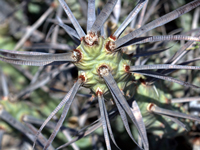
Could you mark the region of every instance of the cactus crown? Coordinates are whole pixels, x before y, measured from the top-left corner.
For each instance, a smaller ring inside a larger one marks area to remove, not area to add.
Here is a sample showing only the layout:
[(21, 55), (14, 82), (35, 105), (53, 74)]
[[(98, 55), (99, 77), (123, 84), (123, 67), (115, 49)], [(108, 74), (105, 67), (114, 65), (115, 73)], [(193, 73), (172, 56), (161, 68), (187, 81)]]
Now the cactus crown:
[(75, 49), (81, 53), (81, 57), (79, 61), (75, 63), (79, 70), (79, 76), (84, 75), (86, 79), (85, 83), (84, 84), (85, 87), (91, 88), (92, 91), (96, 93), (97, 89), (101, 89), (103, 93), (109, 92), (108, 91), (108, 89), (101, 75), (100, 68), (104, 66), (105, 67), (107, 67), (112, 74), (114, 78), (117, 83), (119, 88), (123, 90), (128, 78), (129, 73), (126, 72), (126, 66), (131, 64), (129, 60), (128, 60), (126, 56), (118, 52), (111, 52), (109, 49), (109, 43), (113, 42), (114, 40), (110, 38), (105, 39), (102, 37), (94, 36), (96, 38), (93, 38), (93, 34), (89, 33), (89, 35), (86, 35), (81, 42), (81, 44)]

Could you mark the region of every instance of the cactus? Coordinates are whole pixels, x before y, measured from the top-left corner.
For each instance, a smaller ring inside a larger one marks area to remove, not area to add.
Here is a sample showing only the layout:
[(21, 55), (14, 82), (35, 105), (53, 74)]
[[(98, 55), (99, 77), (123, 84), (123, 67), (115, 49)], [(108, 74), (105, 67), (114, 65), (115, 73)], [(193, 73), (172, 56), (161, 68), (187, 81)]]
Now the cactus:
[[(177, 62), (186, 54), (190, 51), (199, 47), (189, 47), (195, 42), (199, 42), (200, 38), (199, 29), (195, 36), (189, 36), (182, 34), (176, 35), (140, 36), (155, 28), (163, 25), (175, 19), (197, 7), (200, 5), (200, 0), (193, 1), (173, 11), (144, 25), (147, 21), (142, 16), (146, 9), (149, 0), (140, 0), (124, 21), (116, 28), (119, 16), (112, 17), (110, 22), (106, 22), (111, 13), (118, 15), (116, 8), (120, 6), (120, 0), (109, 0), (96, 17), (95, 11), (95, 0), (88, 0), (87, 25), (87, 33), (85, 33), (68, 6), (64, 0), (59, 0), (60, 4), (66, 13), (75, 29), (63, 23), (62, 19), (57, 16), (56, 24), (61, 27), (76, 41), (81, 44), (74, 49), (67, 53), (52, 53), (17, 51), (39, 24), (41, 24), (40, 18), (25, 35), (16, 46), (13, 51), (0, 49), (0, 60), (11, 64), (37, 66), (58, 65), (68, 63), (72, 63), (78, 68), (78, 79), (62, 100), (50, 114), (46, 120), (42, 124), (40, 128), (35, 135), (33, 147), (34, 147), (38, 138), (41, 142), (41, 132), (56, 113), (64, 106), (61, 116), (56, 124), (53, 132), (49, 138), (45, 143), (43, 149), (53, 149), (51, 144), (59, 131), (68, 113), (70, 107), (80, 87), (84, 87), (90, 89), (93, 95), (97, 96), (100, 112), (100, 119), (82, 135), (79, 135), (71, 141), (59, 147), (58, 149), (62, 148), (74, 142), (83, 136), (86, 136), (102, 125), (107, 150), (111, 149), (110, 137), (116, 147), (119, 148), (113, 134), (110, 122), (119, 113), (127, 133), (137, 146), (142, 149), (149, 150), (149, 145), (147, 132), (159, 137), (173, 137), (182, 134), (192, 126), (191, 120), (200, 121), (200, 118), (192, 115), (182, 106), (176, 103), (178, 100), (174, 99), (167, 86), (158, 80), (159, 79), (174, 83), (190, 88), (198, 89), (199, 87), (190, 83), (174, 78), (168, 75), (176, 70), (200, 70), (200, 66), (190, 66), (189, 63), (196, 62), (199, 58), (194, 58), (187, 61)], [(176, 40), (189, 41), (169, 59), (164, 64), (161, 60), (160, 64), (145, 64), (149, 57), (170, 49), (168, 48), (159, 50), (151, 51), (144, 47), (145, 43), (173, 41)], [(52, 70), (52, 72), (45, 74), (41, 79), (27, 87), (26, 89), (13, 97), (12, 100), (17, 100), (28, 92), (32, 91), (42, 86), (58, 74), (63, 66), (59, 66), (60, 68)], [(137, 29), (125, 30), (130, 23), (140, 14)], [(48, 16), (58, 5), (56, 0), (44, 14), (43, 17)], [(105, 100), (112, 100), (113, 105), (113, 109), (109, 114), (106, 109)], [(128, 121), (131, 121), (134, 125), (134, 132), (132, 134)], [(183, 102), (191, 101), (185, 100), (178, 99)], [(185, 118), (180, 120), (176, 118)], [(115, 28), (111, 28), (114, 24)]]

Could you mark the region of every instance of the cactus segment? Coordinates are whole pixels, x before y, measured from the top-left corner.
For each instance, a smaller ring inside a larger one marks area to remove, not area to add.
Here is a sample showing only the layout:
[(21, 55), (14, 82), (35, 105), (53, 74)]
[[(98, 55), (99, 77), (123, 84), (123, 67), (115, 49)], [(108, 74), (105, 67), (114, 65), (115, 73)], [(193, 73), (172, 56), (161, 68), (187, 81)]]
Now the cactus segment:
[(98, 37), (98, 41), (93, 44), (92, 46), (85, 42), (85, 40), (81, 40), (81, 45), (76, 48), (81, 54), (81, 59), (76, 63), (74, 64), (78, 67), (79, 71), (79, 75), (83, 74), (84, 73), (87, 79), (83, 86), (86, 87), (91, 88), (94, 93), (96, 93), (97, 89), (100, 88), (104, 94), (105, 93), (109, 90), (105, 84), (104, 80), (100, 77), (98, 69), (102, 66), (107, 66), (112, 74), (119, 87), (123, 90), (128, 80), (128, 77), (129, 73), (127, 73), (125, 67), (130, 65), (130, 61), (127, 56), (123, 55), (119, 52), (113, 53), (107, 50), (106, 44), (111, 41), (113, 43), (113, 39), (109, 38), (105, 39), (102, 37)]
[(137, 102), (141, 111), (145, 125), (147, 128), (147, 132), (149, 132), (160, 137), (171, 137), (179, 135), (184, 133), (191, 123), (188, 122), (188, 120), (183, 121), (182, 125), (179, 121), (176, 120), (176, 122), (169, 118), (164, 115), (161, 116), (150, 111), (149, 112), (150, 103), (153, 103), (160, 107), (164, 107), (168, 109), (181, 112), (188, 113), (187, 111), (183, 111), (183, 110), (182, 106), (178, 105), (171, 104), (169, 98), (170, 100), (170, 95), (161, 90), (159, 85), (158, 84), (154, 85), (147, 85), (143, 83), (138, 83), (138, 85), (135, 85), (135, 89), (134, 98), (137, 99)]
[(30, 107), (25, 103), (15, 103), (15, 102), (13, 103), (6, 100), (0, 102), (0, 108), (1, 106), (4, 110), (8, 110), (11, 115), (15, 116), (15, 117), (18, 121), (22, 122), (22, 119), (24, 115), (29, 115), (36, 116), (38, 117), (39, 115), (40, 114), (34, 111), (30, 111)]

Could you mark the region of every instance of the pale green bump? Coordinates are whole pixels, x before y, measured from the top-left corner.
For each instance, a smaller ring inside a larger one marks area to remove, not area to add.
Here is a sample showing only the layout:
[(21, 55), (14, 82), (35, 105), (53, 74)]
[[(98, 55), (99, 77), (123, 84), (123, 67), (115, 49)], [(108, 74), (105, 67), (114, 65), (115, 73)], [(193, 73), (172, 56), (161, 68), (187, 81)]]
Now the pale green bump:
[[(167, 104), (169, 98), (167, 93), (160, 89), (161, 85), (146, 85), (142, 83), (138, 83), (137, 87), (136, 85), (135, 88), (135, 92), (134, 97), (137, 101), (137, 102), (142, 114), (144, 123), (147, 127), (147, 131), (152, 133), (155, 135), (162, 137), (162, 136), (166, 137), (170, 136), (171, 137), (176, 136), (185, 132), (185, 129), (181, 127), (180, 127), (175, 123), (169, 119), (161, 115), (156, 114), (148, 112), (147, 107), (149, 103), (153, 103), (163, 108), (175, 111), (180, 111), (186, 113), (188, 112), (182, 108), (180, 105), (174, 104)], [(183, 123), (189, 126), (189, 123), (186, 119)], [(166, 122), (167, 122), (167, 124), (163, 123)]]
[(134, 73), (133, 76), (134, 76), (136, 80), (142, 79), (146, 79), (147, 78), (143, 75), (138, 73)]
[(101, 52), (104, 40), (103, 38), (99, 38), (98, 40), (98, 44), (95, 44), (91, 46), (84, 43), (84, 41), (82, 41), (80, 47), (81, 47), (81, 51), (83, 54), (84, 60), (88, 60), (88, 61), (99, 56), (101, 57)]
[(17, 133), (13, 131), (15, 130), (11, 127), (12, 126), (2, 120), (0, 120), (0, 129), (7, 132), (8, 133), (13, 133), (11, 134), (15, 133)]
[(19, 121), (21, 122), (22, 121), (22, 117), (26, 115), (31, 115), (37, 117), (39, 117), (39, 113), (35, 111), (32, 107), (28, 106), (27, 103), (23, 102), (17, 103), (19, 102), (11, 102), (7, 100), (2, 101), (4, 100), (0, 101), (0, 105), (2, 105), (5, 110), (13, 116)]

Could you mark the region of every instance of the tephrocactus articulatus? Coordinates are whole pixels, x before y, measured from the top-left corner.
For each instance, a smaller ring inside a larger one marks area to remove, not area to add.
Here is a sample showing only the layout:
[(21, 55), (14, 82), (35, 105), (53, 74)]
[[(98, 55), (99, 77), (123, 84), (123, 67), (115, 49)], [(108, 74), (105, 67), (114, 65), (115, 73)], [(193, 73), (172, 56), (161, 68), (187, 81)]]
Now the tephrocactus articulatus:
[(90, 88), (95, 93), (99, 90), (100, 90), (104, 93), (108, 92), (108, 89), (104, 81), (101, 76), (102, 72), (99, 70), (104, 67), (108, 68), (108, 69), (112, 74), (120, 89), (123, 90), (128, 80), (130, 74), (129, 73), (127, 69), (129, 68), (130, 62), (130, 61), (126, 55), (121, 53), (122, 52), (112, 52), (111, 48), (110, 48), (114, 40), (114, 39), (110, 38), (104, 39), (104, 37), (96, 35), (93, 33), (89, 33), (89, 34), (82, 38), (81, 45), (76, 48), (75, 52), (78, 52), (79, 56), (79, 61), (75, 63), (79, 70), (79, 76), (83, 76), (85, 77), (85, 81), (84, 86)]
[[(176, 100), (171, 99), (172, 97), (167, 95), (164, 91), (166, 87), (158, 84), (157, 79), (161, 79), (188, 87), (195, 88), (199, 87), (189, 83), (172, 77), (168, 75), (176, 70), (200, 70), (200, 66), (190, 66), (189, 63), (199, 60), (199, 57), (179, 63), (177, 62), (192, 49), (186, 49), (194, 43), (200, 41), (199, 29), (195, 36), (190, 36), (183, 34), (158, 35), (154, 36), (145, 35), (147, 32), (174, 20), (200, 5), (200, 0), (193, 1), (175, 10), (148, 23), (146, 21), (142, 22), (147, 5), (148, 0), (139, 0), (135, 7), (117, 29), (106, 35), (104, 24), (112, 12), (115, 14), (120, 5), (120, 0), (110, 0), (96, 16), (94, 0), (88, 0), (87, 25), (87, 33), (85, 33), (64, 0), (59, 0), (60, 4), (68, 16), (75, 29), (63, 23), (59, 16), (56, 17), (56, 24), (63, 28), (78, 45), (73, 51), (73, 47), (68, 53), (50, 53), (38, 52), (12, 51), (0, 49), (0, 60), (13, 64), (37, 66), (56, 65), (61, 65), (55, 69), (50, 68), (50, 71), (44, 77), (28, 87), (24, 93), (14, 97), (17, 99), (27, 92), (38, 88), (44, 85), (59, 73), (59, 71), (68, 67), (60, 64), (66, 64), (73, 63), (78, 69), (78, 77), (72, 88), (68, 92), (59, 104), (42, 124), (40, 128), (35, 135), (35, 140), (31, 139), (35, 146), (37, 139), (45, 150), (49, 148), (54, 149), (51, 144), (59, 131), (63, 123), (71, 105), (77, 93), (81, 86), (88, 88), (91, 90), (98, 100), (101, 118), (95, 122), (92, 127), (85, 131), (76, 133), (77, 137), (65, 145), (72, 143), (82, 137), (86, 136), (98, 128), (102, 126), (107, 149), (111, 150), (110, 138), (117, 148), (118, 147), (113, 134), (109, 120), (115, 118), (116, 114), (120, 114), (125, 129), (132, 140), (142, 149), (149, 150), (149, 144), (147, 136), (147, 132), (159, 137), (177, 134), (188, 128), (184, 124), (175, 117), (200, 121), (198, 117), (187, 114), (181, 112), (189, 113), (187, 111), (183, 111), (183, 107), (175, 104)], [(181, 49), (165, 62), (161, 61), (161, 64), (153, 64), (148, 62), (149, 58), (153, 55), (169, 50), (171, 48), (161, 49), (157, 49), (159, 45), (153, 45), (151, 48), (157, 47), (153, 50), (148, 47), (142, 48), (139, 46), (147, 43), (172, 41), (176, 40), (189, 41)], [(54, 130), (50, 137), (46, 142), (42, 142), (40, 135), (42, 130), (53, 117), (64, 105), (63, 111), (61, 116), (54, 126)], [(126, 28), (135, 18), (139, 18), (138, 25), (136, 28), (131, 28), (131, 33), (122, 34)], [(49, 9), (45, 12), (43, 18), (49, 15), (58, 5), (53, 2)], [(110, 113), (107, 112), (104, 98), (107, 100), (112, 100), (112, 109)], [(27, 31), (25, 38), (16, 46), (15, 50), (19, 50), (24, 40), (25, 42), (30, 35)], [(132, 122), (137, 131), (132, 133), (128, 121)], [(122, 49), (134, 45), (134, 49)], [(31, 28), (31, 31), (36, 28), (37, 24)], [(151, 6), (155, 6), (156, 0)], [(119, 18), (119, 14), (114, 17)], [(61, 145), (58, 149), (63, 148)], [(140, 17), (137, 16), (140, 12)]]

